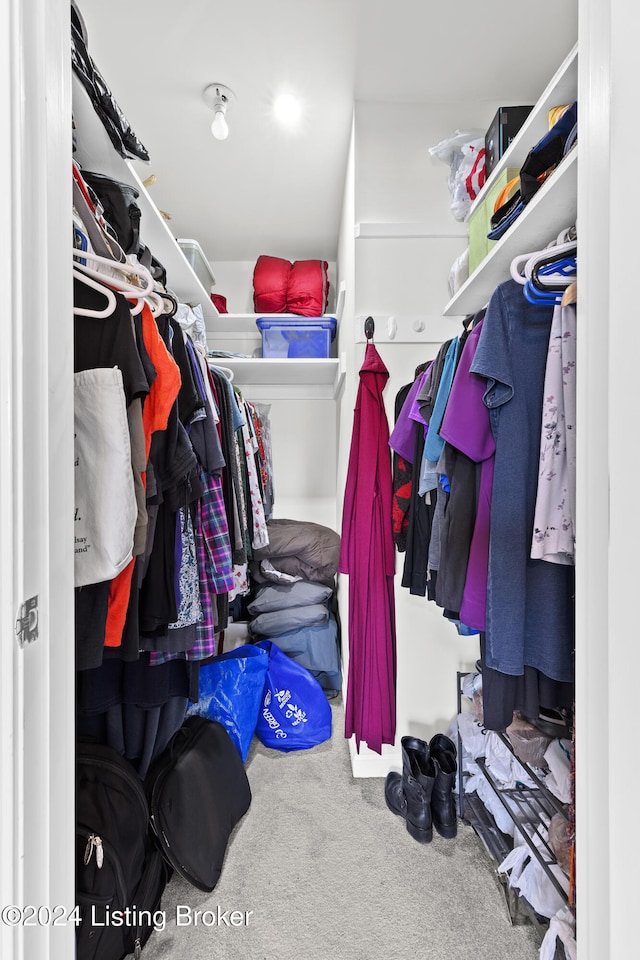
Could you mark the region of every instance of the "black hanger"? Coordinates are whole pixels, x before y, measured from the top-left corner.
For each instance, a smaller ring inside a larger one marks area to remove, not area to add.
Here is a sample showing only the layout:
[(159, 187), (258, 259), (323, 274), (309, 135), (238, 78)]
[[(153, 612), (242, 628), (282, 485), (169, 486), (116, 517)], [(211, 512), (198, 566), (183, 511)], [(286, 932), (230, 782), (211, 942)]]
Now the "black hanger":
[(158, 292), (166, 306), (167, 302), (169, 302), (171, 306), (163, 312), (163, 316), (171, 318), (174, 317), (177, 312), (178, 306), (178, 301), (173, 295), (164, 290)]
[(577, 242), (573, 254), (565, 249), (559, 253), (554, 253), (552, 247), (550, 254), (537, 260), (532, 268), (530, 282), (536, 289), (542, 292), (553, 291), (564, 291), (573, 278), (573, 275), (567, 274), (567, 280), (554, 283), (543, 282), (539, 277), (539, 273), (542, 268), (552, 265), (556, 263), (569, 267), (571, 259), (575, 261), (575, 250), (577, 250)]

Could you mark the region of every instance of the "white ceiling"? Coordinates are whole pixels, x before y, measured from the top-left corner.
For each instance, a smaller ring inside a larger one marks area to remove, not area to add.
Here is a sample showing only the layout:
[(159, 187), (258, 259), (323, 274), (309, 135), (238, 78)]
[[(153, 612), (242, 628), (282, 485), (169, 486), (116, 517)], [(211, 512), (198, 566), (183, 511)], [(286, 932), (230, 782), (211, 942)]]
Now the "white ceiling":
[[(437, 3), (421, 0), (237, 0), (224, 4), (217, 0), (76, 0), (87, 26), (90, 53), (129, 121), (151, 155), (150, 164), (141, 166), (141, 176), (157, 175), (151, 192), (159, 208), (171, 212), (174, 236), (197, 238), (210, 260), (253, 260), (261, 253), (287, 257), (335, 259), (336, 246), (354, 99), (444, 103), (465, 101), (532, 102), (576, 39), (578, 0), (559, 0), (547, 7), (529, 8), (502, 0), (461, 0)], [(238, 97), (228, 115), (229, 139), (219, 142), (210, 135), (211, 112), (202, 99), (203, 88), (214, 81), (228, 85)], [(304, 104), (303, 120), (296, 132), (278, 127), (268, 111), (274, 95), (281, 90), (298, 93)]]

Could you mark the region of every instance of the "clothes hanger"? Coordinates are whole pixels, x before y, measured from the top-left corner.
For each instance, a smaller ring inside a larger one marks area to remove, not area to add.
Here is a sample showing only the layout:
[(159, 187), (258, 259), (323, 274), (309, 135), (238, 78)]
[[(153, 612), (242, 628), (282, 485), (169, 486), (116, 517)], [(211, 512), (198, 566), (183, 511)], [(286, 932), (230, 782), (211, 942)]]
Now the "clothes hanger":
[[(214, 370), (223, 374), (229, 381), (233, 382), (234, 377), (234, 373), (232, 369), (225, 366), (222, 366), (215, 362), (215, 358), (207, 357), (206, 358), (210, 368)], [(200, 345), (195, 344), (196, 348)]]
[[(73, 214), (73, 230), (74, 248), (80, 251), (87, 251), (89, 248), (89, 242), (84, 226), (74, 207)], [(86, 263), (83, 257), (80, 263)]]
[[(155, 316), (159, 316), (164, 310), (164, 305), (160, 298), (148, 284), (143, 288), (127, 283), (122, 279), (93, 269), (86, 264), (78, 264), (76, 269), (87, 276), (92, 277), (122, 294), (128, 299), (136, 299), (136, 305), (130, 305), (131, 314), (135, 316), (140, 313), (144, 307), (145, 297), (153, 301), (152, 311)], [(83, 258), (90, 254), (84, 251), (77, 251)]]
[(115, 309), (116, 303), (116, 299), (114, 293), (102, 283), (97, 282), (85, 274), (74, 266), (72, 273), (74, 278), (83, 283), (87, 286), (99, 292), (106, 298), (107, 306), (102, 310), (92, 310), (74, 306), (73, 313), (77, 316), (82, 316), (98, 318), (105, 318), (112, 315)]
[(539, 291), (528, 282), (523, 288), (523, 295), (528, 302), (535, 305), (543, 305), (556, 304), (561, 302), (563, 291)]
[[(576, 269), (576, 261), (574, 256), (573, 260), (567, 259), (567, 270), (572, 271), (553, 284), (544, 283), (540, 285), (537, 277), (527, 281), (523, 288), (523, 293), (528, 302), (535, 304), (559, 304), (563, 302), (567, 291), (570, 287), (575, 285)], [(559, 274), (555, 272), (552, 276), (559, 278)], [(557, 263), (552, 267), (557, 272)]]
[(569, 255), (560, 253), (537, 259), (533, 262), (529, 283), (537, 289), (544, 289), (564, 290), (575, 279), (577, 264), (575, 253), (577, 245), (573, 244), (574, 253)]
[[(131, 308), (131, 314), (136, 315), (142, 311), (145, 298), (149, 299), (152, 312), (155, 318), (163, 313), (165, 308), (161, 297), (155, 290), (155, 281), (148, 270), (140, 265), (133, 264), (128, 261), (124, 265), (88, 251), (80, 251), (73, 247), (73, 256), (108, 266), (111, 270), (108, 275), (92, 268), (87, 265), (82, 265), (82, 270), (89, 276), (108, 284), (126, 296), (134, 298), (139, 302)], [(145, 285), (141, 287), (126, 282), (123, 278), (113, 275), (113, 271), (121, 271), (128, 275), (134, 275), (145, 281)]]
[(577, 281), (573, 281), (566, 289), (562, 297), (561, 302), (561, 306), (567, 306), (577, 302)]
[[(510, 272), (513, 279), (523, 286), (532, 276), (533, 270), (537, 261), (552, 255), (556, 256), (566, 253), (570, 255), (575, 253), (577, 248), (577, 224), (562, 230), (554, 240), (542, 249), (518, 255), (511, 261)], [(519, 270), (524, 263), (524, 271)]]
[(160, 291), (156, 291), (161, 298), (164, 306), (163, 315), (172, 318), (177, 312), (178, 306), (178, 302), (177, 298), (166, 290), (162, 290)]
[[(145, 281), (144, 291), (144, 295), (154, 289), (155, 282), (148, 269), (139, 264), (135, 264), (128, 261), (121, 263), (89, 251), (79, 251), (74, 247), (72, 251), (74, 256), (81, 256), (93, 262), (107, 266), (113, 271), (119, 271), (128, 275), (134, 275), (139, 277)], [(127, 284), (125, 280), (116, 276), (108, 279), (113, 279), (130, 287), (133, 285)], [(141, 287), (132, 287), (140, 292), (143, 288)], [(104, 278), (106, 274), (100, 274)], [(96, 269), (95, 273), (99, 273)]]
[(229, 368), (224, 366), (220, 366), (216, 365), (217, 369), (225, 375), (229, 381), (233, 382), (234, 378), (234, 371)]
[[(575, 275), (577, 244), (576, 239), (558, 244), (552, 244), (542, 250), (518, 255), (510, 262), (510, 277), (523, 286), (531, 282), (539, 289), (565, 288), (572, 280)], [(524, 263), (524, 270), (520, 269)]]

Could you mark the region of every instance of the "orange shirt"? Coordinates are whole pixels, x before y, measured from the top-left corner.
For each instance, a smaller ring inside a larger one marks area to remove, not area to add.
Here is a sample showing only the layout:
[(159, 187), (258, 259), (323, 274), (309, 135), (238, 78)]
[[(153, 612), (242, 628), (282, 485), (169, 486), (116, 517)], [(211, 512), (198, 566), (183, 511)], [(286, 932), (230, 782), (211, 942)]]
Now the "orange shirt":
[[(145, 348), (155, 368), (157, 375), (144, 402), (143, 411), (143, 420), (146, 460), (148, 462), (153, 432), (166, 429), (170, 412), (177, 398), (181, 384), (181, 379), (179, 369), (161, 337), (154, 317), (146, 303), (142, 311), (142, 334)], [(136, 558), (134, 557), (121, 573), (111, 581), (105, 635), (105, 647), (120, 647), (129, 602), (132, 578)], [(142, 481), (146, 486), (146, 473), (142, 473)]]

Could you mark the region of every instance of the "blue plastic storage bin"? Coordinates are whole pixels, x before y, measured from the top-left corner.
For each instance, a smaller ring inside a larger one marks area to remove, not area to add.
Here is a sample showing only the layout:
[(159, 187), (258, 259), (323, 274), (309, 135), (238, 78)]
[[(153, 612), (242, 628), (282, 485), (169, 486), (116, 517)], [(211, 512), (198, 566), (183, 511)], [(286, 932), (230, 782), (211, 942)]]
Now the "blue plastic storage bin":
[(335, 318), (325, 317), (306, 317), (281, 319), (277, 317), (257, 318), (256, 323), (262, 334), (262, 358), (328, 358), (330, 354), (330, 345), (335, 336), (336, 324)]

